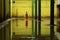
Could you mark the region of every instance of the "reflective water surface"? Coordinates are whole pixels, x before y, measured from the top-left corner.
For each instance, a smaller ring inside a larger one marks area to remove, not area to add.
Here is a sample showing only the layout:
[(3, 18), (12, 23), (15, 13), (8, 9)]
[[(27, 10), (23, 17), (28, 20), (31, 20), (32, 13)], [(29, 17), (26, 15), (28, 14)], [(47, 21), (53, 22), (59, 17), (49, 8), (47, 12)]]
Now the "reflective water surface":
[[(30, 19), (28, 20), (28, 27), (26, 28), (26, 20), (25, 19), (16, 19), (16, 20), (13, 20), (11, 21), (11, 27), (13, 28), (11, 30), (12, 30), (12, 37), (15, 38), (19, 39), (20, 38), (21, 40), (24, 40), (24, 38), (26, 38), (26, 40), (29, 40), (28, 38), (32, 38), (32, 20)], [(41, 37), (42, 37), (42, 40), (50, 40), (50, 26), (47, 26), (47, 24), (50, 24), (50, 19), (47, 19), (47, 18), (42, 18), (43, 21), (41, 21)], [(54, 32), (56, 36), (56, 26), (54, 26)], [(54, 22), (54, 24), (56, 24), (56, 18)], [(34, 27), (35, 27), (35, 22), (34, 22)], [(35, 21), (35, 20), (34, 20)], [(38, 26), (37, 26), (38, 27)], [(22, 39), (21, 38), (22, 38)], [(30, 40), (31, 40), (31, 39)], [(55, 39), (54, 40), (55, 40)]]

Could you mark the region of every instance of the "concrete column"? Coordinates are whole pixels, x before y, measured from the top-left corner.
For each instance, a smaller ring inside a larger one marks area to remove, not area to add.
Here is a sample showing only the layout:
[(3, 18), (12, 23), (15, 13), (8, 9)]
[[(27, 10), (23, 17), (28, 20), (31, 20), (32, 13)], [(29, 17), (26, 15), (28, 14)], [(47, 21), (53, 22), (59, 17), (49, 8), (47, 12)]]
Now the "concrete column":
[(0, 0), (0, 22), (2, 22), (2, 9), (3, 11), (2, 4), (2, 0)]

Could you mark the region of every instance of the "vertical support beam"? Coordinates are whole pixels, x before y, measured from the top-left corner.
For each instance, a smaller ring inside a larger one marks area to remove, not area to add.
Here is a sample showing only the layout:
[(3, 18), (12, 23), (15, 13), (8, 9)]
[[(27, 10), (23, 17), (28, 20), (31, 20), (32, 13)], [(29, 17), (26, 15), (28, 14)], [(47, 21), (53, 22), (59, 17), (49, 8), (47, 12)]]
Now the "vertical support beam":
[(1, 31), (1, 39), (4, 40), (5, 40), (5, 33), (4, 35), (5, 31), (4, 33), (4, 28), (2, 28)]
[[(33, 18), (32, 23), (32, 36), (33, 38), (35, 34), (34, 33), (34, 18), (33, 20), (34, 16), (34, 0), (32, 0), (32, 20)], [(31, 39), (34, 40), (34, 38)]]
[[(0, 0), (0, 22), (4, 21), (2, 19), (2, 6), (3, 8), (2, 4), (2, 0)], [(2, 35), (2, 29), (0, 29), (0, 40), (4, 40), (2, 38), (3, 33)], [(4, 38), (4, 37), (3, 36), (3, 38)]]
[(11, 10), (10, 5), (11, 4), (10, 0), (9, 0), (9, 17), (10, 19), (10, 15), (11, 11), (10, 10)]
[(2, 10), (3, 6), (2, 2), (4, 1), (0, 0), (0, 24), (3, 20), (2, 19), (2, 15), (3, 11), (2, 13), (3, 8)]
[(35, 0), (35, 37), (37, 37), (37, 0)]
[(0, 40), (2, 40), (2, 29), (0, 29)]
[[(50, 4), (51, 2), (50, 7), (50, 25), (54, 25), (54, 0), (50, 0)], [(54, 40), (54, 26), (50, 26), (50, 40)]]
[[(13, 40), (11, 38), (11, 21), (9, 21), (9, 40)], [(9, 18), (11, 18), (11, 0), (9, 0)]]
[(38, 40), (42, 39), (41, 38), (41, 0), (38, 0)]
[[(6, 0), (4, 0), (4, 10), (3, 19), (5, 22), (6, 18), (6, 10), (5, 12), (6, 8)], [(4, 40), (6, 40), (6, 32), (5, 27), (3, 28), (4, 32)]]
[(6, 6), (6, 2), (5, 4), (6, 0), (4, 0), (4, 15), (3, 13), (4, 21), (6, 16), (6, 10), (5, 12)]

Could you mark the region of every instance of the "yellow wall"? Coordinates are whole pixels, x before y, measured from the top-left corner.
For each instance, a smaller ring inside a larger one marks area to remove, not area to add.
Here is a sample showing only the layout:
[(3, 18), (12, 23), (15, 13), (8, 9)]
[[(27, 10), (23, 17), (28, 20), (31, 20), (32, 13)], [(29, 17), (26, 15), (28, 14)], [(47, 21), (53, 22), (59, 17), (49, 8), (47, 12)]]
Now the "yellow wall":
[[(12, 6), (12, 15), (15, 15), (16, 17), (16, 8), (18, 11), (18, 16), (24, 16), (26, 12), (27, 11), (30, 17), (31, 15), (32, 17), (32, 1), (16, 1), (16, 3), (13, 3)], [(50, 1), (42, 1), (41, 4), (42, 2), (41, 7), (41, 16), (50, 16)], [(55, 17), (56, 15), (56, 2), (55, 5), (55, 9), (54, 7), (55, 13)]]

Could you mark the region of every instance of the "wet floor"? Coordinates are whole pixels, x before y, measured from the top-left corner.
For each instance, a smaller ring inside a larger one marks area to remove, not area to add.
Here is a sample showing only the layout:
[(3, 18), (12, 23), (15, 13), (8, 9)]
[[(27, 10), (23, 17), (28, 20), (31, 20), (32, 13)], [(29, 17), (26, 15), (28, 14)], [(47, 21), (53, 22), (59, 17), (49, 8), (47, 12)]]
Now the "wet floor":
[[(12, 27), (12, 30), (11, 30), (12, 31), (12, 36), (14, 40), (25, 40), (26, 39), (26, 40), (30, 40), (33, 39), (32, 37), (32, 20), (30, 19), (28, 20), (28, 25), (26, 29), (26, 20), (25, 19), (16, 19), (16, 20), (13, 20), (11, 21), (11, 27)], [(43, 21), (41, 21), (41, 40), (50, 40), (50, 26), (47, 26), (47, 24), (50, 24), (50, 19), (47, 19), (47, 18), (42, 18)], [(56, 37), (56, 26), (54, 26), (54, 32)], [(56, 24), (56, 18), (54, 22), (54, 24)], [(35, 22), (34, 22), (34, 28), (35, 28)], [(37, 40), (37, 38), (33, 38)], [(34, 21), (35, 21), (35, 20)], [(54, 40), (55, 40), (55, 39)]]

